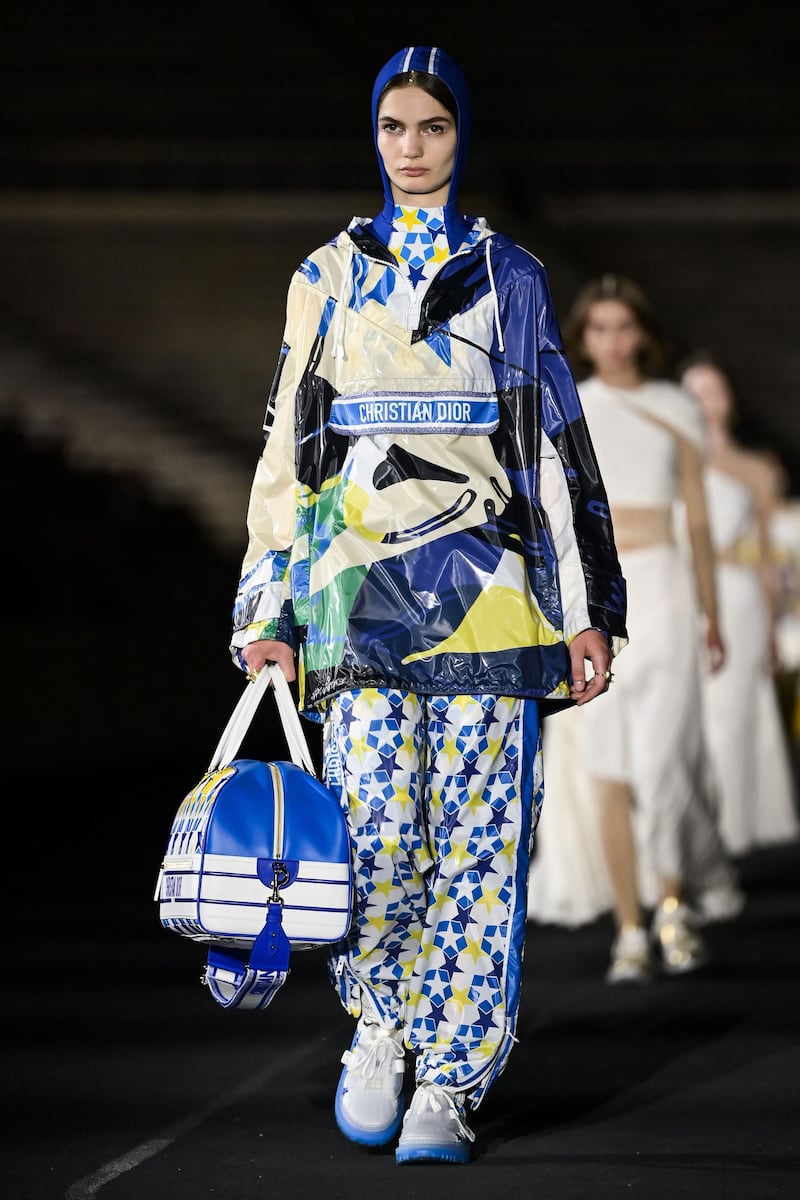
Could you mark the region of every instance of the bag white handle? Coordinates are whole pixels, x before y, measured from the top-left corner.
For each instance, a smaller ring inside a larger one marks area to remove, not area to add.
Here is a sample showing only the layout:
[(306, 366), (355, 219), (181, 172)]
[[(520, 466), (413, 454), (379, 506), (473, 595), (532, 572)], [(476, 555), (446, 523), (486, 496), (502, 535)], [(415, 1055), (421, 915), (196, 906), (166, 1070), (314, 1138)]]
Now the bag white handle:
[(267, 664), (246, 687), (222, 734), (209, 764), (208, 771), (214, 770), (229, 763), (235, 756), (252, 721), (259, 703), (268, 687), (272, 683), (284, 734), (292, 761), (310, 773), (316, 775), (314, 764), (288, 682), (278, 664)]

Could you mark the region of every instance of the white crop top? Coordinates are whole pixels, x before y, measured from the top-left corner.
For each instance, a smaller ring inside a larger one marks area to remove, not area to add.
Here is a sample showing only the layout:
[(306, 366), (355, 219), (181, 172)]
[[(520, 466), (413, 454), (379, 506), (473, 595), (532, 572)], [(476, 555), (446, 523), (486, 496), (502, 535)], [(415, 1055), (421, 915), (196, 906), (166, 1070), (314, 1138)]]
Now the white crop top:
[(620, 507), (670, 508), (678, 495), (677, 460), (677, 434), (687, 438), (703, 453), (705, 448), (703, 419), (698, 404), (686, 391), (666, 380), (649, 381), (633, 389), (612, 387), (593, 377), (579, 384), (579, 393), (611, 508)]

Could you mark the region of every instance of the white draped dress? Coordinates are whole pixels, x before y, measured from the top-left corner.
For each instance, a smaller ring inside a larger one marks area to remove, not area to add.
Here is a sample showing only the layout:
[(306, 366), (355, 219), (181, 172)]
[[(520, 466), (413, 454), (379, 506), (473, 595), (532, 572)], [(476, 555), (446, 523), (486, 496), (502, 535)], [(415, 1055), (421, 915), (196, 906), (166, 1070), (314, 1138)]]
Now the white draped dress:
[[(543, 737), (543, 765), (547, 798), (538, 829), (530, 878), (528, 915), (531, 919), (573, 926), (592, 920), (612, 907), (612, 894), (603, 856), (588, 767), (596, 776), (627, 781), (634, 795), (640, 895), (645, 908), (659, 902), (658, 876), (681, 878), (689, 900), (708, 919), (733, 915), (743, 905), (734, 870), (721, 839), (709, 791), (702, 717), (702, 644), (694, 583), (688, 560), (676, 541), (619, 553), (628, 591), (628, 644), (613, 664), (614, 680), (607, 693), (585, 706), (568, 709), (545, 718)], [(581, 398), (611, 507), (674, 509), (678, 498), (678, 433), (703, 449), (703, 424), (695, 400), (668, 381), (651, 381), (636, 389), (616, 389), (592, 378), (579, 387)]]
[(758, 846), (795, 839), (800, 833), (795, 785), (787, 736), (783, 725), (776, 688), (769, 661), (769, 612), (756, 561), (746, 550), (757, 545), (757, 520), (752, 493), (742, 481), (714, 467), (706, 471), (706, 488), (714, 548), (722, 557), (717, 567), (721, 629), (727, 653), (723, 669), (704, 678), (704, 710), (706, 735), (716, 786), (720, 830), (728, 850), (736, 856)]

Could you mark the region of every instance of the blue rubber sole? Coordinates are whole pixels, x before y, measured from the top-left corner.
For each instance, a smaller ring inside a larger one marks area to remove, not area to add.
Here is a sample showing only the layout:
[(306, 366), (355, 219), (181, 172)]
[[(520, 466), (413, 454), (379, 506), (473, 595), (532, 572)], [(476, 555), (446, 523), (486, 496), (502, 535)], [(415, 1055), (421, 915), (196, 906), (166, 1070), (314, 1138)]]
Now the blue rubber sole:
[(396, 1163), (401, 1165), (411, 1163), (425, 1163), (468, 1164), (471, 1158), (471, 1148), (465, 1144), (447, 1144), (438, 1146), (422, 1146), (402, 1148), (398, 1147), (396, 1154)]
[(393, 1140), (398, 1134), (402, 1121), (404, 1105), (404, 1100), (402, 1092), (398, 1100), (398, 1111), (397, 1116), (390, 1126), (375, 1130), (366, 1130), (351, 1123), (342, 1110), (341, 1101), (344, 1091), (344, 1083), (347, 1072), (346, 1067), (341, 1074), (337, 1088), (335, 1103), (335, 1116), (338, 1128), (348, 1139), (358, 1144), (366, 1146), (382, 1146)]

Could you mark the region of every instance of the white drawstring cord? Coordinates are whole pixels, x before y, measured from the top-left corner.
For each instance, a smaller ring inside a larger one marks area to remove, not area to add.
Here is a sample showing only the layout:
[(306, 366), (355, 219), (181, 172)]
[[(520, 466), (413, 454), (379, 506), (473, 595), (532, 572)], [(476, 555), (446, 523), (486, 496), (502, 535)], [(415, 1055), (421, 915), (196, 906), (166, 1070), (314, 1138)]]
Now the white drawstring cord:
[(498, 341), (498, 349), (502, 354), (505, 350), (504, 341), (501, 326), (499, 304), (492, 267), (490, 247), (491, 247), (491, 238), (487, 238), (485, 244), (485, 255), (494, 309), (495, 323)]
[(346, 356), (344, 348), (344, 337), (346, 301), (346, 290), (352, 276), (352, 266), (354, 254), (354, 247), (351, 240), (348, 249), (348, 256), (346, 265), (344, 269), (336, 307), (334, 333), (334, 342), (331, 354), (332, 358), (345, 360)]

